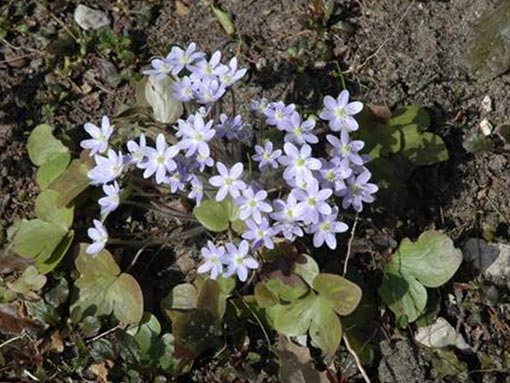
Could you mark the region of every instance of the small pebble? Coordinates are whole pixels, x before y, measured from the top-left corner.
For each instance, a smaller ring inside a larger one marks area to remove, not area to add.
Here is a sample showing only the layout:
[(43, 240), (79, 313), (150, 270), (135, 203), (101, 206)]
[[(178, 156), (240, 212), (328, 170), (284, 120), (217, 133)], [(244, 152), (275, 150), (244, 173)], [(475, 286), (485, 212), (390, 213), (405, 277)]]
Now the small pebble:
[(483, 98), (482, 103), (482, 110), (486, 113), (488, 113), (492, 111), (493, 110), (492, 101), (492, 100), (489, 95), (487, 95)]
[(492, 132), (493, 128), (493, 126), (491, 122), (486, 118), (485, 118), (480, 122), (479, 126), (481, 133), (485, 136), (490, 136)]
[(106, 26), (110, 25), (110, 20), (107, 14), (103, 11), (90, 8), (84, 5), (80, 4), (75, 10), (74, 15), (74, 20), (82, 29), (87, 30), (95, 30), (100, 28)]

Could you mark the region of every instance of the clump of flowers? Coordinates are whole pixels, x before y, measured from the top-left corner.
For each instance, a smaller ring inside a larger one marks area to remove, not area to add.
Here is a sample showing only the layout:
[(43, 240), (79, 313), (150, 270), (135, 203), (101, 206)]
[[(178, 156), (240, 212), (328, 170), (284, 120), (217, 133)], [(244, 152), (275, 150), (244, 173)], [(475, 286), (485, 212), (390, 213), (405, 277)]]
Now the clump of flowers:
[[(92, 138), (82, 141), (82, 147), (89, 149), (96, 165), (88, 174), (91, 184), (103, 187), (104, 197), (98, 200), (101, 210), (101, 221), (94, 220), (94, 228), (88, 230), (92, 243), (86, 251), (94, 255), (105, 247), (108, 235), (103, 223), (119, 205), (123, 174), (138, 168), (144, 178), (152, 180), (178, 196), (191, 199), (198, 206), (206, 199), (224, 200), (229, 198), (237, 208), (239, 217), (246, 225), (238, 237), (219, 237), (216, 243), (209, 241), (202, 249), (203, 264), (198, 269), (198, 273), (209, 273), (211, 279), (236, 275), (242, 281), (246, 281), (250, 271), (260, 267), (259, 252), (265, 248), (272, 249), (278, 241), (292, 241), (309, 234), (315, 247), (328, 246), (331, 250), (337, 247), (336, 235), (349, 229), (341, 219), (342, 210), (353, 208), (357, 212), (362, 212), (364, 204), (373, 202), (378, 187), (370, 182), (371, 172), (364, 166), (369, 159), (360, 153), (365, 143), (352, 139), (351, 134), (359, 128), (354, 116), (363, 109), (362, 102), (349, 102), (349, 91), (343, 90), (336, 99), (327, 95), (318, 117), (302, 115), (294, 104), (287, 105), (282, 101), (254, 100), (251, 105), (252, 116), (230, 116), (216, 111), (216, 103), (232, 85), (244, 77), (246, 69), (239, 69), (235, 56), (226, 64), (221, 62), (221, 53), (217, 51), (209, 58), (192, 43), (185, 50), (174, 46), (166, 57), (152, 60), (152, 68), (143, 72), (157, 79), (171, 78), (173, 96), (195, 111), (179, 121), (167, 132), (178, 139), (171, 145), (164, 134), (159, 134), (151, 144), (144, 135), (127, 143), (127, 151), (115, 150), (109, 144), (113, 131), (107, 116), (103, 118), (101, 129), (90, 123), (85, 124), (85, 129)], [(330, 130), (323, 141), (317, 128), (321, 123)], [(279, 139), (270, 140), (262, 132), (279, 131)], [(268, 179), (279, 180), (278, 186), (269, 188)]]

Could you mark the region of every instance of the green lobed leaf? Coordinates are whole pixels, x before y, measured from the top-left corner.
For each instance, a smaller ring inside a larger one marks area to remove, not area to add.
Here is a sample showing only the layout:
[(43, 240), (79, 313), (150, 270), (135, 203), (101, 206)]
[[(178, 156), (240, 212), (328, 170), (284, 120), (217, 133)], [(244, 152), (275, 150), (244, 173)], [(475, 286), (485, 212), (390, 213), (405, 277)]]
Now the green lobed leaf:
[(263, 308), (267, 308), (275, 305), (279, 303), (279, 299), (278, 295), (268, 288), (266, 282), (260, 282), (255, 285), (254, 292), (255, 299), (259, 307)]
[(316, 313), (312, 318), (309, 330), (309, 334), (313, 345), (324, 351), (330, 355), (334, 355), (340, 343), (342, 336), (342, 327), (339, 319), (334, 310), (334, 303), (330, 300), (324, 297), (319, 296), (315, 305)]
[(36, 179), (37, 183), (42, 190), (47, 189), (50, 184), (61, 174), (65, 171), (71, 160), (71, 155), (67, 152), (57, 154), (54, 158), (53, 158), (46, 162), (41, 165), (37, 171), (36, 175)]
[(301, 254), (296, 260), (293, 265), (293, 269), (294, 273), (300, 276), (309, 286), (313, 286), (313, 282), (315, 278), (319, 273), (319, 268), (317, 262), (309, 255), (305, 254)]
[(41, 260), (37, 260), (37, 267), (41, 273), (46, 274), (53, 270), (57, 266), (68, 251), (73, 241), (74, 237), (74, 230), (72, 230), (67, 233), (54, 250), (51, 255), (48, 259)]
[(271, 307), (266, 310), (269, 321), (276, 331), (287, 336), (298, 336), (306, 334), (308, 331), (313, 344), (329, 354), (334, 354), (340, 342), (342, 334), (342, 330), (340, 321), (334, 310), (334, 302), (327, 297), (310, 292), (306, 297), (293, 301), (288, 304), (279, 304)]
[(98, 316), (114, 314), (119, 321), (130, 324), (140, 322), (143, 314), (143, 297), (141, 289), (138, 283), (131, 275), (121, 272), (111, 254), (106, 250), (101, 251), (97, 256), (89, 256), (85, 251), (87, 244), (81, 244), (75, 264), (80, 276), (74, 283), (78, 290), (77, 299), (71, 306), (71, 311), (78, 308), (83, 315), (90, 314)]
[(67, 206), (72, 201), (88, 187), (90, 181), (87, 175), (89, 168), (88, 164), (79, 159), (74, 159), (66, 170), (48, 186), (53, 190), (59, 192), (59, 196), (56, 202), (57, 206), (60, 207)]
[(29, 137), (28, 136), (27, 148), (30, 159), (36, 166), (40, 166), (50, 161), (60, 154), (64, 153), (68, 153), (68, 149), (58, 140), (53, 135), (53, 127), (47, 124), (43, 124), (37, 126), (31, 133)]
[(172, 325), (172, 332), (175, 338), (176, 357), (185, 361), (191, 362), (203, 351), (213, 346), (221, 334), (221, 326), (220, 322), (216, 316), (208, 310), (195, 309), (185, 313), (177, 318)]
[(280, 304), (269, 307), (266, 311), (270, 323), (271, 323), (275, 330), (287, 336), (298, 336), (306, 334), (309, 328), (312, 319), (315, 314), (315, 304), (317, 295), (313, 292), (311, 292), (304, 297), (286, 304)]
[(413, 163), (418, 166), (425, 166), (434, 164), (440, 162), (447, 161), (449, 157), (448, 151), (444, 142), (441, 137), (433, 133), (420, 131), (419, 127), (412, 125), (406, 127), (402, 129), (403, 135), (402, 141), (403, 145), (402, 154), (406, 157)]
[(448, 281), (456, 272), (462, 261), (462, 254), (460, 250), (455, 248), (451, 239), (443, 233), (434, 230), (424, 232), (415, 243), (405, 238), (401, 243), (399, 248), (385, 268), (383, 282), (381, 288), (381, 295), (384, 301), (398, 318), (404, 318), (408, 322), (413, 322), (424, 313), (427, 303), (427, 292), (424, 286), (432, 288), (439, 287)]
[(74, 215), (74, 207), (58, 207), (57, 203), (60, 193), (54, 190), (48, 189), (39, 194), (35, 203), (35, 213), (37, 217), (45, 221), (60, 227), (66, 231), (72, 226)]
[(393, 153), (397, 153), (400, 149), (401, 145), (401, 135), (397, 128), (388, 124), (377, 120), (372, 116), (368, 110), (364, 110), (360, 114), (358, 118), (361, 128), (356, 133), (356, 138), (364, 141), (365, 145), (363, 151), (364, 153), (368, 153), (371, 157), (373, 159)]
[(184, 312), (195, 308), (197, 304), (198, 293), (197, 288), (192, 284), (186, 283), (184, 284), (180, 284), (174, 287), (166, 297), (161, 301), (160, 306), (161, 309), (170, 320), (175, 321)]
[(193, 209), (193, 214), (202, 225), (207, 229), (214, 232), (220, 232), (228, 229), (230, 220), (231, 218), (232, 206), (231, 200), (228, 198), (220, 202), (210, 199), (202, 201), (201, 204)]
[(286, 276), (282, 275), (276, 275), (265, 282), (268, 289), (274, 294), (281, 299), (287, 301), (291, 301), (297, 299), (302, 296), (306, 294), (309, 290), (306, 284), (299, 276), (295, 275)]
[(389, 121), (389, 125), (396, 128), (402, 128), (408, 126), (413, 125), (420, 128), (420, 129), (425, 130), (429, 128), (431, 123), (429, 114), (425, 109), (416, 105), (409, 105), (393, 113), (392, 117)]
[(162, 350), (158, 350), (158, 341), (160, 340), (159, 336), (161, 331), (161, 326), (157, 318), (152, 314), (148, 312), (145, 312), (139, 325), (131, 329), (127, 330), (127, 332), (134, 336), (139, 348), (140, 360), (143, 363), (147, 364), (153, 362), (159, 358), (160, 354), (163, 354)]
[(455, 273), (459, 267), (462, 261), (462, 252), (454, 246), (453, 241), (446, 235), (438, 231), (432, 231), (423, 232), (415, 243), (406, 238), (401, 242), (400, 247), (391, 259), (389, 266), (397, 270), (404, 275), (409, 275), (414, 277), (425, 286), (432, 288), (441, 286), (449, 280)]
[(356, 308), (361, 300), (362, 294), (361, 288), (357, 285), (343, 277), (333, 274), (322, 273), (317, 275), (313, 281), (313, 288), (318, 292), (320, 296), (329, 299), (332, 303), (332, 308), (338, 315), (345, 316), (351, 314)]
[(15, 291), (21, 294), (25, 295), (31, 292), (37, 292), (45, 285), (47, 280), (45, 276), (39, 273), (37, 269), (34, 265), (29, 265), (23, 272), (19, 278), (18, 278), (9, 286), (11, 290)]
[(396, 316), (398, 320), (405, 317), (405, 322), (413, 322), (421, 316), (426, 308), (427, 300), (427, 292), (424, 286), (411, 276), (404, 276), (385, 270), (383, 277), (383, 281), (380, 290), (381, 297), (391, 310)]
[(20, 256), (33, 259), (37, 262), (44, 262), (51, 257), (52, 253), (67, 233), (65, 229), (60, 226), (50, 222), (46, 222), (41, 219), (34, 219), (32, 220), (21, 220), (14, 236), (12, 244), (14, 252)]

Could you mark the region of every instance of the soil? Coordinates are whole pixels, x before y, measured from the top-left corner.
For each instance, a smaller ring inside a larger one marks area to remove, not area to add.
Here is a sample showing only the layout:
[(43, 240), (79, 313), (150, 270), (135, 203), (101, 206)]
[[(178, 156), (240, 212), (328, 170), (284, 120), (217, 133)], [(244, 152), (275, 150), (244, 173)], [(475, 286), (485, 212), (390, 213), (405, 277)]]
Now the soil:
[[(465, 48), (473, 27), (482, 14), (496, 5), (496, 0), (415, 1), (405, 0), (354, 0), (336, 1), (336, 12), (330, 21), (341, 29), (311, 28), (317, 0), (229, 0), (217, 1), (217, 5), (231, 14), (239, 39), (227, 35), (205, 1), (91, 1), (82, 2), (112, 14), (114, 32), (131, 37), (130, 49), (137, 56), (128, 62), (121, 60), (117, 54), (92, 48), (66, 75), (61, 73), (65, 56), (48, 45), (57, 40), (65, 43), (69, 37), (62, 25), (73, 25), (72, 33), (79, 32), (72, 19), (75, 2), (61, 0), (45, 8), (27, 0), (26, 4), (0, 5), (0, 12), (11, 14), (11, 28), (0, 46), (0, 217), (3, 232), (18, 218), (32, 216), (34, 196), (38, 193), (25, 145), (28, 133), (39, 123), (47, 122), (56, 126), (56, 132), (70, 142), (85, 121), (98, 121), (103, 114), (113, 114), (121, 105), (133, 102), (134, 86), (130, 78), (113, 87), (101, 73), (104, 61), (113, 64), (116, 70), (138, 74), (153, 55), (165, 54), (170, 46), (194, 41), (204, 51), (220, 50), (226, 58), (237, 54), (241, 64), (250, 68), (249, 79), (239, 88), (236, 105), (245, 105), (254, 97), (297, 102), (311, 110), (325, 94), (339, 92), (337, 64), (355, 97), (371, 104), (388, 106), (391, 110), (410, 104), (424, 106), (430, 111), (433, 122), (431, 129), (443, 138), (449, 150), (450, 159), (446, 163), (415, 169), (408, 182), (411, 197), (402, 215), (388, 219), (374, 217), (374, 222), (385, 222), (387, 226), (374, 229), (372, 224), (361, 224), (354, 247), (355, 252), (377, 254), (381, 260), (381, 236), (390, 248), (404, 237), (416, 238), (423, 230), (433, 228), (444, 230), (461, 247), (466, 238), (491, 235), (493, 240), (507, 243), (510, 239), (510, 167), (505, 150), (487, 152), (474, 155), (467, 153), (461, 146), (466, 133), (477, 130), (482, 119), (488, 118), (496, 128), (509, 123), (510, 107), (510, 73), (487, 82), (473, 78), (465, 68)], [(464, 265), (454, 280), (441, 289), (443, 314), (461, 329), (468, 343), (478, 342), (476, 331), (488, 332), (479, 350), (479, 356), (503, 360), (503, 348), (509, 349), (510, 335), (494, 329), (494, 321), (510, 322), (510, 311), (503, 305), (493, 308), (489, 319), (488, 310), (480, 305), (483, 323), (469, 326), (457, 315), (464, 312), (461, 303), (474, 297), (458, 286), (474, 278), (472, 271)], [(370, 372), (384, 382), (410, 382), (440, 381), (431, 373), (430, 353), (406, 341), (383, 341)], [(489, 382), (504, 381), (504, 373), (473, 373), (466, 381)], [(473, 370), (481, 369), (480, 358), (458, 355)], [(494, 108), (489, 113), (483, 109), (481, 100), (489, 96)], [(508, 302), (508, 290), (499, 287), (501, 302)], [(20, 32), (19, 24), (28, 26), (28, 32)], [(453, 304), (450, 295), (458, 299)]]

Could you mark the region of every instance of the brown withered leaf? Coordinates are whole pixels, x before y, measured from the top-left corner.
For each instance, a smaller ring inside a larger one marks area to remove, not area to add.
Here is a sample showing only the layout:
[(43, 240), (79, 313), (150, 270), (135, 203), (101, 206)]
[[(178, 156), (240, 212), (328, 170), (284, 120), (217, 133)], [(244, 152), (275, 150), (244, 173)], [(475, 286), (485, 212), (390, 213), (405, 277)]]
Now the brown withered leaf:
[(0, 252), (0, 275), (4, 275), (9, 274), (15, 272), (20, 272), (24, 270), (31, 264), (33, 264), (33, 260), (17, 256), (14, 252), (6, 252), (5, 254)]
[(108, 376), (109, 372), (105, 364), (105, 362), (100, 362), (102, 363), (96, 363), (89, 366), (88, 370), (95, 375), (98, 379), (97, 381), (101, 383), (109, 383)]
[(51, 349), (59, 353), (63, 352), (64, 348), (64, 345), (62, 337), (59, 331), (55, 331), (51, 336)]
[(372, 117), (383, 122), (390, 120), (392, 116), (392, 112), (391, 111), (388, 107), (380, 105), (367, 105), (367, 107)]
[(5, 333), (17, 335), (21, 334), (25, 330), (35, 330), (38, 326), (35, 321), (23, 315), (19, 304), (0, 304), (0, 333)]
[(175, 6), (176, 4), (176, 11), (177, 15), (181, 17), (186, 16), (189, 12), (189, 6), (183, 2), (179, 0), (177, 0)]
[(310, 382), (319, 383), (328, 383), (327, 373), (318, 371), (315, 367), (308, 347), (303, 347), (296, 344), (289, 340), (287, 337), (280, 335), (278, 338), (277, 348), (281, 363), (280, 372), (280, 376), (283, 383), (306, 383)]

